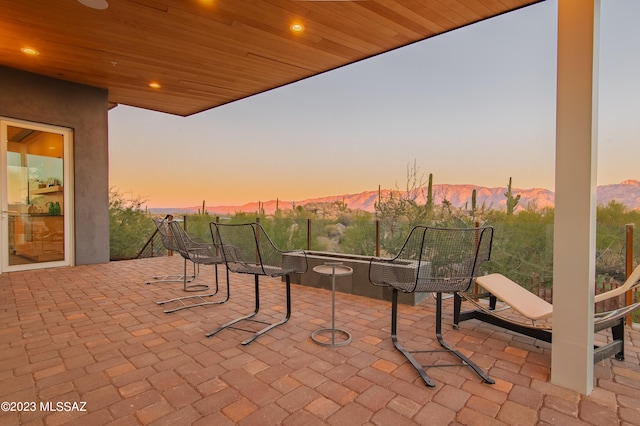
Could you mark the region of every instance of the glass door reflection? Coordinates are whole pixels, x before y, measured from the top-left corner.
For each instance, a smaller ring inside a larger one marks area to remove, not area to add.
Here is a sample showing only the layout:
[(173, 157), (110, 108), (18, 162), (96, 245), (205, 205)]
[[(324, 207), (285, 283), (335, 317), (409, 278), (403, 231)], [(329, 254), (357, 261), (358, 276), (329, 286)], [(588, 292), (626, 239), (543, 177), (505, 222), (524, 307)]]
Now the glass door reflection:
[(26, 264), (61, 261), (65, 260), (65, 230), (64, 213), (65, 207), (64, 190), (64, 138), (62, 134), (8, 125), (7, 129), (6, 174), (6, 193), (8, 228), (7, 236), (9, 253), (8, 266)]

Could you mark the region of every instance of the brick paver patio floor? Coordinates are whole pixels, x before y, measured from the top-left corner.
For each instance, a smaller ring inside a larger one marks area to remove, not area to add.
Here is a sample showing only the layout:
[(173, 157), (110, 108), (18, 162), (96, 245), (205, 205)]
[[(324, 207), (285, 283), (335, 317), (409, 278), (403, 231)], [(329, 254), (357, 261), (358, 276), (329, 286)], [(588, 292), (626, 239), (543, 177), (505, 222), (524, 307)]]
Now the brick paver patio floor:
[[(437, 387), (427, 389), (413, 368), (394, 350), (390, 336), (390, 303), (339, 293), (336, 298), (336, 324), (350, 332), (354, 340), (344, 347), (323, 347), (310, 340), (311, 331), (330, 325), (331, 292), (292, 285), (293, 313), (290, 321), (245, 346), (240, 344), (250, 333), (228, 329), (208, 339), (203, 335), (236, 316), (253, 311), (253, 277), (231, 274), (231, 300), (224, 305), (199, 307), (168, 314), (155, 301), (182, 295), (181, 284), (143, 284), (155, 273), (181, 271), (183, 261), (178, 256), (86, 266), (0, 274), (0, 400), (12, 403), (8, 408), (20, 411), (0, 411), (0, 424), (59, 425), (261, 425), (444, 425), (449, 424), (482, 425), (588, 424), (593, 425), (640, 424), (640, 332), (628, 329), (626, 361), (607, 360), (595, 366), (595, 390), (587, 397), (549, 383), (550, 346), (473, 320), (463, 323), (458, 331), (451, 328), (450, 301), (445, 306), (445, 340), (466, 353), (496, 380), (496, 385), (486, 385), (467, 367), (430, 368), (428, 372)], [(399, 335), (408, 344), (438, 347), (434, 334), (435, 301), (429, 299), (416, 306), (400, 306)], [(261, 279), (263, 316), (284, 314), (284, 286), (278, 279)], [(203, 267), (198, 281), (212, 281), (213, 267)]]

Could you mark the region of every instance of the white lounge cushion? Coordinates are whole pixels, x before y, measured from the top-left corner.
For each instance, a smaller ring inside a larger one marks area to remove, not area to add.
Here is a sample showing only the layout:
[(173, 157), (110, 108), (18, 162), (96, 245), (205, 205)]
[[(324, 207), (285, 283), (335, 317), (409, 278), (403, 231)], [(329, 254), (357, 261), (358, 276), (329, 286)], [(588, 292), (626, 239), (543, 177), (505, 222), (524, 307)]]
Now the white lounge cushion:
[(490, 275), (481, 276), (476, 279), (476, 283), (496, 297), (524, 316), (534, 321), (543, 319), (551, 316), (553, 312), (553, 305), (522, 287), (518, 284), (506, 277), (500, 274), (495, 273)]

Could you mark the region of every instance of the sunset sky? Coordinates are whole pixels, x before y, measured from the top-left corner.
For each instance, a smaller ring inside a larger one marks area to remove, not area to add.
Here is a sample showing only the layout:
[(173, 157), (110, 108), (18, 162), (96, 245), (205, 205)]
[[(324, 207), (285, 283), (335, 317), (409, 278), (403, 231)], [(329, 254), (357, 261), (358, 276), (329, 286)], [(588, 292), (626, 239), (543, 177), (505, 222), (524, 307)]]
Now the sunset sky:
[[(423, 175), (434, 174), (434, 183), (469, 184), (503, 188), (512, 176), (514, 188), (554, 188), (555, 92), (556, 64), (556, 0), (552, 0), (451, 32), (321, 75), (186, 118), (121, 106), (109, 111), (110, 185), (123, 193), (146, 200), (147, 207), (183, 207), (200, 205), (204, 199), (208, 205), (234, 205), (267, 200), (299, 201), (310, 198), (405, 186), (407, 169), (415, 163)], [(640, 0), (602, 0), (600, 52), (600, 95), (598, 184), (618, 183), (626, 179), (640, 179), (636, 160), (640, 155), (640, 28), (635, 21), (640, 14)]]

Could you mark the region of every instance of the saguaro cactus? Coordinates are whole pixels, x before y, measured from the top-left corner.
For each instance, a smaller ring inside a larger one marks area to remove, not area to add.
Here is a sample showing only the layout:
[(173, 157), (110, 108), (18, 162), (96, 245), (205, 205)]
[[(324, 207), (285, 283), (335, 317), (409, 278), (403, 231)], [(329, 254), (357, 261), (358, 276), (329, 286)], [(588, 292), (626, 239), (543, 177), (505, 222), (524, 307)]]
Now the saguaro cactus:
[(433, 209), (433, 174), (431, 173), (430, 172), (428, 182), (427, 197), (426, 204), (427, 212), (431, 212)]
[(514, 197), (512, 191), (512, 179), (510, 176), (509, 181), (509, 183), (507, 188), (507, 192), (503, 193), (507, 199), (506, 201), (507, 215), (513, 215), (514, 210), (519, 201), (521, 197), (520, 193), (518, 195)]
[(475, 189), (473, 189), (472, 193), (471, 206), (472, 214), (475, 218), (477, 206), (477, 190)]

